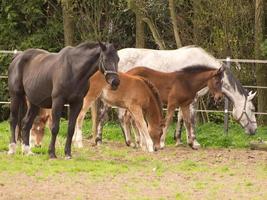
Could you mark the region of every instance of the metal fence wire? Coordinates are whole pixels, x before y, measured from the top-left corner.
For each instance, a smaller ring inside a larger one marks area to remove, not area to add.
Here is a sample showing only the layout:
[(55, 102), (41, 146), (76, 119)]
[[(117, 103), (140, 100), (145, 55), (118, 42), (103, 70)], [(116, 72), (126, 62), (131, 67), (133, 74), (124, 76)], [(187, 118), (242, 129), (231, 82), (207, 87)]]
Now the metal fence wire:
[[(196, 110), (197, 112), (201, 112), (212, 113), (210, 112), (219, 113), (224, 113), (224, 129), (227, 134), (228, 130), (228, 124), (229, 118), (228, 116), (231, 111), (229, 111), (229, 101), (226, 97), (225, 99), (224, 106), (224, 110)], [(243, 63), (264, 64), (267, 64), (267, 60), (263, 60), (247, 59), (232, 59), (229, 57), (225, 58), (227, 59), (216, 59), (220, 61), (226, 62), (227, 67), (231, 68), (231, 63), (238, 63), (236, 64)], [(14, 50), (13, 51), (7, 50), (0, 50), (0, 53), (5, 54), (15, 54), (23, 51)], [(267, 86), (258, 86), (246, 85), (242, 87), (248, 88), (265, 89), (267, 89)], [(255, 112), (256, 115), (267, 115), (267, 113), (265, 112)], [(0, 79), (6, 79), (9, 77), (6, 75), (0, 75)], [(8, 101), (1, 101), (0, 99), (0, 104), (10, 104), (10, 102)]]

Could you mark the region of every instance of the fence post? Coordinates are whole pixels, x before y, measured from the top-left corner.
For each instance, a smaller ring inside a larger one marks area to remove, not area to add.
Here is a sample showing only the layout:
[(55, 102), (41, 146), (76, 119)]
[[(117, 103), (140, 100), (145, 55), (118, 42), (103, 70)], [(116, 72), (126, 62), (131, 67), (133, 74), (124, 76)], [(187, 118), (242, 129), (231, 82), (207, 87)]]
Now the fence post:
[[(224, 107), (224, 133), (227, 134), (228, 134), (229, 122), (229, 101), (227, 97), (224, 97), (224, 104), (225, 102)], [(230, 61), (230, 57), (227, 57), (226, 60), (226, 64), (227, 68), (231, 69), (230, 68), (231, 63)]]

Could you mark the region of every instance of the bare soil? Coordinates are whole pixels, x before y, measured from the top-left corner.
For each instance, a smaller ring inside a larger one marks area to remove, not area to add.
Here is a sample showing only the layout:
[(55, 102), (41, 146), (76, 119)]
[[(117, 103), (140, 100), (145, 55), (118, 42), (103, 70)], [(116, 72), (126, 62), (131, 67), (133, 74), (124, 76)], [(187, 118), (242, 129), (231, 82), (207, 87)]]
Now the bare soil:
[[(143, 199), (232, 199), (267, 199), (267, 152), (235, 149), (202, 149), (195, 151), (187, 147), (167, 147), (166, 149), (150, 154), (142, 152), (141, 150), (129, 151), (127, 157), (134, 157), (144, 155), (149, 159), (141, 163), (145, 166), (136, 168), (131, 168), (131, 163), (127, 163), (129, 159), (121, 157), (117, 158), (106, 155), (101, 155), (101, 152), (95, 147), (88, 146), (92, 149), (96, 148), (95, 159), (114, 159), (118, 160), (122, 163), (128, 165), (131, 170), (111, 176), (108, 175), (100, 178), (91, 178), (84, 172), (78, 172), (74, 174), (61, 173), (43, 178), (39, 178), (33, 175), (27, 175), (23, 173), (14, 173), (0, 172), (0, 200), (25, 200), (60, 199), (69, 200), (88, 199), (92, 200)], [(109, 142), (103, 145), (108, 145), (110, 149), (119, 150), (127, 148), (124, 144), (116, 142)], [(155, 164), (151, 164), (150, 159), (155, 163), (160, 163), (159, 165)]]

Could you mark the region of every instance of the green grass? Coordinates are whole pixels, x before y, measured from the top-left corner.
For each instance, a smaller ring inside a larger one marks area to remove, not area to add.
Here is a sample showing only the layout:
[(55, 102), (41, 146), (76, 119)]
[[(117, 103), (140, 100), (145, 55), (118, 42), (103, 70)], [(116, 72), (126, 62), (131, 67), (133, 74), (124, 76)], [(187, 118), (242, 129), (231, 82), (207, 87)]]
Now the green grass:
[[(202, 125), (197, 126), (196, 131), (196, 136), (198, 140), (202, 147), (207, 147), (224, 148), (228, 147), (235, 148), (246, 148), (249, 146), (249, 142), (260, 138), (267, 141), (267, 127), (259, 127), (256, 135), (252, 136), (246, 134), (242, 128), (238, 124), (234, 123), (230, 124), (228, 135), (224, 133), (223, 124), (207, 123)], [(119, 141), (124, 141), (122, 133), (118, 123), (113, 122), (109, 122), (104, 126), (103, 137), (104, 140)], [(0, 151), (6, 151), (9, 138), (9, 125), (6, 121), (0, 123)], [(65, 137), (67, 130), (67, 120), (62, 120), (60, 129), (58, 137), (60, 143), (64, 143)], [(173, 140), (173, 135), (175, 128), (174, 124), (168, 129), (168, 135), (166, 141), (167, 145), (172, 145), (176, 143)], [(83, 127), (84, 137), (87, 138), (91, 136), (91, 121), (86, 120)], [(46, 149), (44, 148), (34, 150), (38, 153), (45, 153)], [(183, 129), (182, 139), (185, 144), (186, 142), (185, 136), (185, 132)], [(45, 146), (49, 141), (47, 136), (44, 142)], [(47, 134), (46, 135), (50, 136), (49, 130), (46, 130)]]
[[(173, 137), (174, 125), (170, 126), (169, 134), (167, 138), (167, 149), (153, 153), (148, 153), (144, 152), (139, 149), (135, 149), (124, 146), (124, 140), (119, 125), (111, 122), (106, 124), (103, 135), (104, 143), (108, 141), (109, 144), (98, 147), (93, 147), (89, 145), (81, 149), (72, 148), (73, 158), (65, 161), (64, 156), (65, 135), (67, 127), (67, 121), (62, 120), (59, 134), (57, 139), (56, 150), (58, 159), (49, 160), (47, 152), (50, 136), (49, 130), (46, 130), (46, 134), (41, 148), (33, 148), (33, 152), (39, 155), (33, 156), (22, 156), (18, 147), (18, 153), (10, 157), (6, 153), (10, 135), (9, 130), (9, 126), (7, 122), (0, 123), (0, 188), (8, 184), (8, 180), (4, 177), (11, 177), (15, 178), (20, 174), (25, 174), (38, 182), (57, 185), (64, 182), (58, 182), (63, 179), (70, 177), (76, 181), (82, 179), (82, 183), (92, 188), (96, 184), (103, 184), (103, 189), (109, 180), (115, 185), (114, 190), (126, 195), (130, 199), (171, 199), (184, 200), (193, 199), (198, 195), (204, 199), (220, 199), (221, 195), (228, 191), (232, 191), (235, 194), (246, 191), (250, 194), (255, 194), (255, 199), (265, 199), (266, 193), (259, 193), (262, 189), (261, 185), (266, 184), (267, 172), (267, 165), (263, 162), (252, 163), (254, 168), (247, 170), (248, 165), (233, 159), (226, 163), (220, 162), (216, 163), (216, 154), (208, 154), (214, 149), (196, 151), (186, 148), (177, 149), (173, 147), (174, 145)], [(260, 127), (256, 136), (249, 136), (244, 133), (243, 129), (236, 124), (231, 124), (229, 134), (225, 135), (223, 129), (223, 125), (219, 125), (214, 123), (210, 123), (197, 126), (197, 138), (203, 148), (247, 148), (250, 141), (255, 140), (259, 137), (267, 141), (267, 127)], [(83, 129), (85, 134), (85, 138), (90, 136), (91, 124), (90, 120), (85, 122)], [(84, 199), (82, 194), (71, 199)], [(214, 162), (210, 162), (209, 155), (211, 155)], [(183, 133), (183, 141), (185, 144), (185, 133)], [(231, 185), (228, 184), (228, 180), (232, 180)], [(149, 191), (155, 195), (151, 197)], [(166, 188), (166, 192), (159, 193), (158, 191), (165, 191)], [(72, 182), (70, 187), (75, 186)], [(238, 199), (236, 195), (233, 199)], [(249, 172), (248, 177), (245, 175)], [(64, 184), (68, 186), (68, 182)]]

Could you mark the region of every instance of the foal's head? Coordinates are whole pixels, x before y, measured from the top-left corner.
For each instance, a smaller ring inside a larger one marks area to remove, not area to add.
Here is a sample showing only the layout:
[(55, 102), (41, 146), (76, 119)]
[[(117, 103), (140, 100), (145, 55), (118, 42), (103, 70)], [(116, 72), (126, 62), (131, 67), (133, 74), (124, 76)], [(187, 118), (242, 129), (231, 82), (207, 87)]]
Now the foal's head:
[(106, 45), (100, 42), (99, 41), (99, 45), (101, 49), (99, 65), (99, 69), (105, 76), (106, 81), (111, 85), (112, 89), (116, 90), (120, 83), (119, 77), (117, 71), (118, 73), (118, 66), (119, 58), (117, 52), (118, 51), (114, 48), (113, 44), (106, 44)]
[(223, 96), (222, 89), (222, 84), (223, 84), (222, 80), (225, 68), (224, 66), (221, 67), (211, 72), (211, 77), (208, 81), (208, 83), (207, 85), (211, 94), (214, 96), (215, 101), (216, 101)]
[(34, 142), (34, 146), (37, 147), (41, 147), (42, 140), (45, 132), (45, 129), (46, 123), (49, 117), (49, 115), (41, 115), (36, 117), (32, 126), (30, 134), (33, 141), (31, 142)]

